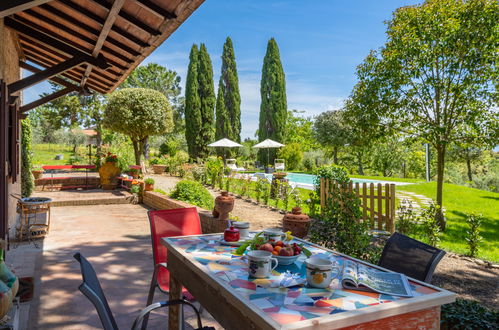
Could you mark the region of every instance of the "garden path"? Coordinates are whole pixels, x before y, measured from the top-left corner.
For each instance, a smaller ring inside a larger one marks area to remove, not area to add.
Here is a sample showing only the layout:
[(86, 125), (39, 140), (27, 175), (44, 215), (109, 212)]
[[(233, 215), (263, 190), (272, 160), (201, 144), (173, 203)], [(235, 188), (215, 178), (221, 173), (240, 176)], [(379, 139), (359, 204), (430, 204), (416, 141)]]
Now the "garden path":
[[(251, 229), (257, 230), (272, 227), (280, 227), (283, 215), (277, 211), (274, 211), (267, 207), (254, 204), (251, 202), (246, 202), (244, 199), (236, 198), (233, 211), (231, 212), (231, 216), (240, 220), (250, 222)], [(181, 180), (180, 178), (163, 175), (153, 175), (146, 175), (155, 179), (155, 188), (160, 189), (168, 193), (168, 192), (172, 190), (177, 182)], [(218, 196), (220, 192), (219, 190), (208, 189), (214, 197)]]

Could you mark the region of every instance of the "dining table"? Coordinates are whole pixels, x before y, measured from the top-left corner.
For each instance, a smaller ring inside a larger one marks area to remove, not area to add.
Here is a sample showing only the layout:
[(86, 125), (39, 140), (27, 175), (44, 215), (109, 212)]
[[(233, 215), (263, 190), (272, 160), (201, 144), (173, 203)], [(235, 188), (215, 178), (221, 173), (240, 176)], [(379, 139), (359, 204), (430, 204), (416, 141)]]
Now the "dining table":
[[(305, 255), (301, 254), (292, 265), (275, 267), (270, 277), (256, 279), (248, 276), (248, 262), (245, 256), (235, 254), (236, 247), (222, 244), (223, 233), (162, 238), (162, 243), (168, 251), (167, 265), (170, 273), (170, 286), (169, 299), (173, 300), (182, 298), (182, 287), (186, 288), (223, 328), (228, 329), (383, 329), (401, 328), (408, 329), (440, 329), (440, 306), (455, 301), (455, 293), (408, 277), (413, 296), (407, 297), (345, 289), (341, 283), (341, 270), (328, 288), (323, 289), (310, 287), (305, 283), (292, 286), (283, 285), (282, 279), (285, 274), (305, 277)], [(390, 271), (380, 267), (294, 237), (290, 243), (301, 244), (315, 256), (330, 259), (342, 267), (348, 259), (360, 263), (380, 271)], [(182, 321), (180, 306), (170, 306), (168, 323), (169, 329), (179, 329)]]

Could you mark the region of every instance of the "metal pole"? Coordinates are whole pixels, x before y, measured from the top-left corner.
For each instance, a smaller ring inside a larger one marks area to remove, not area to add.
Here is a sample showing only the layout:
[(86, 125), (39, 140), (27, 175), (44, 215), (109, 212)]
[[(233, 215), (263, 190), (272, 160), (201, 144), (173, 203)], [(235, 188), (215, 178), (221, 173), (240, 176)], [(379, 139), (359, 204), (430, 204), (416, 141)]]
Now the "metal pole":
[(430, 148), (429, 143), (425, 143), (425, 149), (426, 173), (426, 181), (429, 182), (430, 182)]

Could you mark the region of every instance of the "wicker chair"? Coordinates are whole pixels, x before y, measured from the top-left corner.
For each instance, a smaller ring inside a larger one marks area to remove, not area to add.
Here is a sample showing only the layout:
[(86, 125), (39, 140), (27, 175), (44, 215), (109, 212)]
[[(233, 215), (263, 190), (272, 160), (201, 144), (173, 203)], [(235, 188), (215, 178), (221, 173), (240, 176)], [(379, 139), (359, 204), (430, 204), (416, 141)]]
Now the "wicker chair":
[(388, 240), (384, 248), (380, 259), (378, 265), (393, 271), (401, 273), (418, 280), (430, 283), (435, 269), (438, 264), (445, 254), (444, 251), (406, 236), (395, 232)]

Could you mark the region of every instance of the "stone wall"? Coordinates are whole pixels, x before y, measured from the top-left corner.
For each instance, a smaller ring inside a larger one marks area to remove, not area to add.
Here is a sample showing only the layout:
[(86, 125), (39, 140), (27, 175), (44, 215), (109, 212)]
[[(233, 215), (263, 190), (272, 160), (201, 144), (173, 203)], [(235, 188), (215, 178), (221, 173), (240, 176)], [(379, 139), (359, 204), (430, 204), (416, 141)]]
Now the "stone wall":
[[(184, 208), (195, 207), (195, 206), (185, 202), (176, 200), (169, 197), (163, 194), (156, 192), (148, 191), (144, 191), (142, 202), (148, 206), (154, 209), (159, 210), (167, 209)], [(223, 232), (228, 225), (228, 221), (223, 221), (219, 220), (212, 215), (211, 211), (206, 210), (202, 208), (196, 207), (200, 218), (202, 230), (203, 234), (210, 233), (216, 233)]]
[[(5, 27), (2, 19), (0, 19), (0, 79), (4, 79), (6, 83), (10, 83), (19, 80), (21, 76), (19, 66), (20, 54), (17, 42), (17, 37), (16, 33)], [(9, 196), (12, 194), (20, 194), (21, 190), (20, 179), (20, 174), (16, 183), (9, 182), (8, 186), (9, 202), (8, 209), (9, 223), (11, 238), (13, 233), (16, 222), (18, 217), (16, 211), (16, 206), (17, 200)]]

